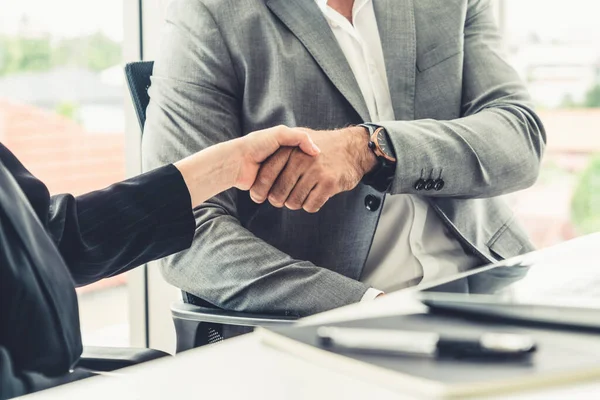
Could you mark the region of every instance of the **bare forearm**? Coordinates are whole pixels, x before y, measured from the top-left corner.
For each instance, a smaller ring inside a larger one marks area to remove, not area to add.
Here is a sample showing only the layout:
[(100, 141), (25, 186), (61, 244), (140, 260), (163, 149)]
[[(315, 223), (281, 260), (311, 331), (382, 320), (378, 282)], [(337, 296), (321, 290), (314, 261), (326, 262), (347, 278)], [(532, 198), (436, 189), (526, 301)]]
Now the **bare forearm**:
[(237, 149), (234, 141), (222, 143), (188, 157), (174, 164), (181, 173), (190, 193), (192, 208), (199, 206), (205, 201), (217, 194), (233, 187), (240, 167), (238, 162)]

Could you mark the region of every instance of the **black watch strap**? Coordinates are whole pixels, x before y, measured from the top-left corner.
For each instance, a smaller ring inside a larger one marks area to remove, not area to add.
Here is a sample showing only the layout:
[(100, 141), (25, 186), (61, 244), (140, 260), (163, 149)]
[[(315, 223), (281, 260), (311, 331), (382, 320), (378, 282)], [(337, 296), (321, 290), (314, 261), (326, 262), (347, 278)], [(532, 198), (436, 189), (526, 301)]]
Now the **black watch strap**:
[[(388, 191), (392, 184), (395, 176), (396, 164), (389, 161), (385, 158), (381, 156), (377, 156), (377, 164), (374, 169), (364, 176), (362, 181), (363, 183), (372, 187), (379, 192), (384, 192)], [(374, 124), (367, 123), (358, 125), (366, 128), (369, 132), (369, 139), (377, 129), (382, 128), (385, 132), (385, 128)]]
[(395, 174), (395, 164), (391, 164), (384, 160), (385, 161), (378, 160), (378, 163), (374, 170), (367, 174), (363, 178), (363, 183), (372, 187), (376, 190), (380, 192), (387, 192), (390, 188), (393, 182)]

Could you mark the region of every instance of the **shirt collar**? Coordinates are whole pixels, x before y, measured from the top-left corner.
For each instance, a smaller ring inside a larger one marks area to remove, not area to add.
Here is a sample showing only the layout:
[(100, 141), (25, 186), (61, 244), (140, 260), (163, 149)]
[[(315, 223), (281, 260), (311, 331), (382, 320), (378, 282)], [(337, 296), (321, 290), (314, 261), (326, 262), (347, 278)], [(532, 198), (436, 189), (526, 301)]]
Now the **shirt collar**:
[(315, 0), (317, 4), (323, 13), (324, 12), (325, 12), (327, 8), (327, 4), (328, 0)]
[[(315, 1), (323, 13), (325, 13), (327, 9), (328, 5), (328, 0), (315, 0)], [(354, 7), (360, 10), (365, 4), (369, 3), (370, 0), (355, 0), (355, 5)]]

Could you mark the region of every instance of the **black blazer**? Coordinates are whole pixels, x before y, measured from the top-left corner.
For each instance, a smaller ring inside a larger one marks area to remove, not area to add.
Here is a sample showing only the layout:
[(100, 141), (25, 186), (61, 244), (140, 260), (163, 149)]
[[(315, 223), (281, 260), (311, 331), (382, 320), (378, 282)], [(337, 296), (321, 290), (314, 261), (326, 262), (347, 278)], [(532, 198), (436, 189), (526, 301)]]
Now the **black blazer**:
[(75, 285), (81, 286), (124, 272), (134, 267), (190, 247), (195, 228), (189, 193), (181, 175), (175, 167), (170, 165), (101, 190), (75, 198), (69, 194), (50, 197), (46, 186), (30, 174), (10, 151), (0, 143), (0, 399), (9, 398), (76, 379), (78, 374), (68, 374), (69, 369), (77, 360), (82, 350)]

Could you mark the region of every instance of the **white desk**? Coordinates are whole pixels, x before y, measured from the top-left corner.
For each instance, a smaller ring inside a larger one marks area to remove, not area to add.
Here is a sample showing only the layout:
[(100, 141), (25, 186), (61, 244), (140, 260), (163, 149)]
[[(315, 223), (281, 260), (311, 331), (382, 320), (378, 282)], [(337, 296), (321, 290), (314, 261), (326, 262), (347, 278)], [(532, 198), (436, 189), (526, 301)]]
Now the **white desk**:
[[(27, 396), (28, 400), (71, 399), (182, 399), (211, 398), (232, 399), (236, 398), (251, 399), (355, 399), (359, 400), (374, 399), (400, 399), (412, 397), (336, 371), (328, 370), (261, 344), (257, 334), (251, 334), (214, 345), (192, 350), (173, 358), (160, 360), (122, 370), (113, 376), (97, 377)], [(390, 295), (373, 302), (354, 305), (305, 319), (301, 323), (316, 323), (368, 316), (417, 313), (425, 310), (422, 305), (412, 299), (410, 291)], [(509, 398), (513, 399), (581, 399), (600, 398), (600, 382), (534, 392), (524, 392)], [(600, 244), (600, 235), (595, 235), (587, 239)]]

